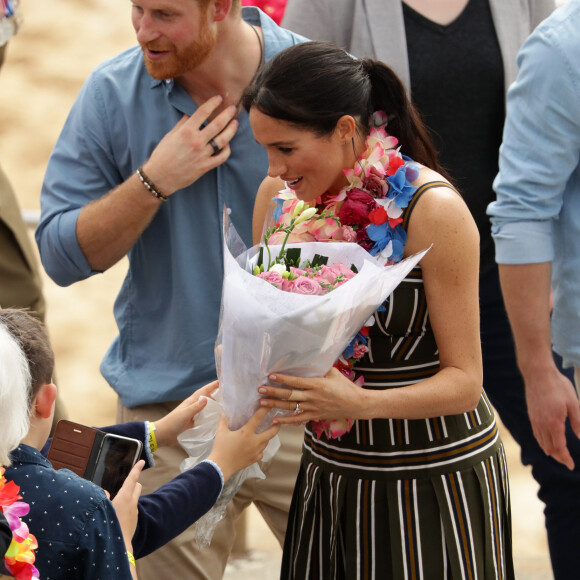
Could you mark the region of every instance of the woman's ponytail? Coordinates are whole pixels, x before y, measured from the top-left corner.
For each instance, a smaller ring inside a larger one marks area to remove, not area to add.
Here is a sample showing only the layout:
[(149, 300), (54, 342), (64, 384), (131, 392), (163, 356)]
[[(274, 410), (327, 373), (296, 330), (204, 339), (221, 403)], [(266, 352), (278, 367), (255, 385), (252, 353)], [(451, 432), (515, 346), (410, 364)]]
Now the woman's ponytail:
[(361, 60), (361, 66), (369, 77), (371, 83), (370, 106), (373, 111), (384, 111), (387, 116), (387, 134), (397, 137), (402, 147), (402, 152), (421, 164), (445, 174), (444, 170), (439, 165), (437, 152), (429, 136), (426, 128), (417, 110), (407, 96), (405, 86), (390, 67), (379, 61), (367, 58)]

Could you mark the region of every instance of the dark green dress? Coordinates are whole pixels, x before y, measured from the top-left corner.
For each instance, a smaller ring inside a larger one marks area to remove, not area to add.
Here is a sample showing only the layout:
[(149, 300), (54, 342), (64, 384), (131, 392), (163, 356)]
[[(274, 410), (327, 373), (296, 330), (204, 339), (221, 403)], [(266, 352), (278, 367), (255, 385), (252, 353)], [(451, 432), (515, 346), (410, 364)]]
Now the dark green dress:
[[(284, 549), (281, 579), (377, 579), (513, 579), (509, 493), (506, 461), (494, 415), (487, 397), (483, 393), (475, 411), (457, 415), (418, 420), (380, 419), (356, 421), (350, 433), (338, 439), (316, 438), (310, 428), (306, 428), (302, 462), (292, 502)], [(386, 389), (415, 384), (437, 373), (439, 369), (438, 349), (430, 326), (421, 270), (418, 266), (404, 280), (385, 304), (386, 310), (375, 315), (376, 323), (370, 329), (369, 352), (354, 369), (365, 378), (364, 389)], [(405, 225), (417, 199), (429, 186), (423, 186), (416, 194), (406, 213)]]

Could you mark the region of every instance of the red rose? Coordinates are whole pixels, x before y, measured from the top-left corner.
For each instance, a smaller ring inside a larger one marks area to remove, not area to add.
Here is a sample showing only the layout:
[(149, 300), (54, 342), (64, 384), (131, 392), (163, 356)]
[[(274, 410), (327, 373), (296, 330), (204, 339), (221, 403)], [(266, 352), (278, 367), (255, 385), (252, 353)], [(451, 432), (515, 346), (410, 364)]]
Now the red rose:
[(366, 250), (369, 251), (373, 248), (374, 242), (369, 238), (365, 228), (361, 228), (356, 231), (357, 236), (356, 240), (358, 244)]
[(338, 217), (342, 225), (358, 225), (364, 228), (369, 222), (369, 212), (376, 207), (375, 199), (366, 192), (357, 188), (354, 188), (347, 193), (347, 196), (340, 209)]

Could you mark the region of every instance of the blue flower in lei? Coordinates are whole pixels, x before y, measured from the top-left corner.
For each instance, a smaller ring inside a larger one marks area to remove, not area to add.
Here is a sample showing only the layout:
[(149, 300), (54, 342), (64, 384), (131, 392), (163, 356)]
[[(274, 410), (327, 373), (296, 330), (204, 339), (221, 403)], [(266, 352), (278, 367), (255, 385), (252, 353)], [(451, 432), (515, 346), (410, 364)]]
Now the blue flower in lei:
[(405, 164), (398, 168), (394, 175), (386, 177), (386, 179), (390, 186), (387, 198), (395, 198), (396, 204), (398, 207), (403, 208), (407, 207), (409, 202), (412, 198), (418, 188), (412, 185), (409, 180), (409, 169), (415, 172), (414, 168), (410, 167), (408, 164), (408, 157)]
[(276, 206), (273, 212), (273, 217), (276, 222), (279, 220), (282, 214), (283, 207), (284, 203), (285, 200), (278, 197), (274, 197), (273, 199), (276, 204)]

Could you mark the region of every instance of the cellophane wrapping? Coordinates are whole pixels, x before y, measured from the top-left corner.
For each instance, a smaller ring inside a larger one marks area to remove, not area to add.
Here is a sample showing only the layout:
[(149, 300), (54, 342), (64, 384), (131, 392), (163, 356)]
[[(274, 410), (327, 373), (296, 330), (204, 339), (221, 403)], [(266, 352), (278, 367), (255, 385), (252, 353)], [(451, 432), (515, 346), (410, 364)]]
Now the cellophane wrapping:
[[(328, 264), (339, 263), (355, 267), (358, 272), (352, 279), (325, 295), (308, 295), (285, 292), (253, 274), (260, 252), (260, 244), (247, 249), (224, 211), (224, 276), (219, 333), (216, 343), (216, 365), (220, 386), (219, 402), (212, 402), (196, 418), (196, 426), (179, 436), (179, 441), (190, 456), (182, 464), (182, 471), (195, 465), (209, 454), (222, 408), (231, 429), (236, 430), (245, 424), (259, 407), (259, 385), (270, 384), (268, 377), (273, 372), (303, 377), (324, 376), (360, 329), (424, 255), (426, 250), (389, 266), (382, 265), (365, 250), (355, 243), (312, 242), (296, 244), (287, 244), (286, 248), (301, 248), (301, 261), (311, 259), (317, 254), (328, 257)], [(215, 506), (197, 522), (197, 542), (203, 546), (209, 545), (216, 525), (223, 516), (227, 504), (248, 477), (265, 477), (258, 465), (254, 465), (238, 473), (227, 482)], [(289, 412), (273, 409), (261, 423), (260, 430), (268, 428), (276, 415)], [(270, 461), (279, 445), (276, 437), (267, 447), (263, 461)], [(269, 246), (270, 253), (273, 258), (280, 250), (280, 246)], [(269, 253), (263, 251), (265, 261)]]

